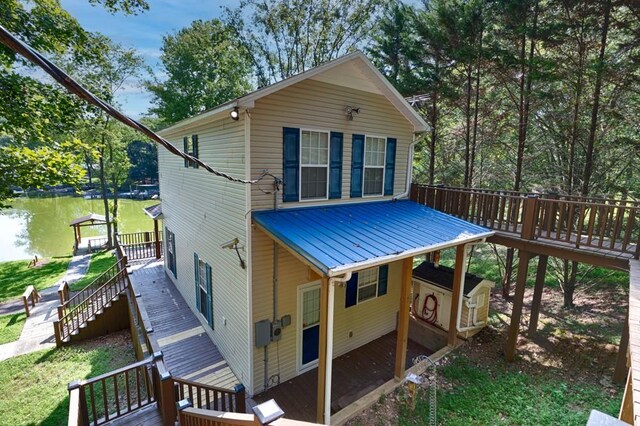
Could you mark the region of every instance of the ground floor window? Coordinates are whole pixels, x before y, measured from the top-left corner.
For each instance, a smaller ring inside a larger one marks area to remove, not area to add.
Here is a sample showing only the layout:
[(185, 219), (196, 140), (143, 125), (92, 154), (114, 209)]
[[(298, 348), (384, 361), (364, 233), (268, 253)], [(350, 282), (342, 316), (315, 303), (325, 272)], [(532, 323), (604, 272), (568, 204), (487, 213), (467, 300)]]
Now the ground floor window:
[(176, 260), (175, 241), (175, 237), (174, 233), (167, 228), (165, 228), (165, 234), (167, 258), (167, 267), (173, 274), (177, 279)]
[(375, 298), (377, 294), (378, 280), (378, 268), (373, 268), (359, 272), (358, 277), (358, 298), (357, 296), (358, 303)]
[(197, 309), (207, 321), (213, 330), (214, 327), (213, 303), (212, 284), (212, 269), (210, 265), (198, 257), (197, 253), (194, 253), (194, 268), (196, 305)]
[(388, 265), (381, 266), (364, 270), (353, 273), (351, 279), (347, 282), (345, 304), (347, 308), (384, 295), (387, 293), (388, 273)]

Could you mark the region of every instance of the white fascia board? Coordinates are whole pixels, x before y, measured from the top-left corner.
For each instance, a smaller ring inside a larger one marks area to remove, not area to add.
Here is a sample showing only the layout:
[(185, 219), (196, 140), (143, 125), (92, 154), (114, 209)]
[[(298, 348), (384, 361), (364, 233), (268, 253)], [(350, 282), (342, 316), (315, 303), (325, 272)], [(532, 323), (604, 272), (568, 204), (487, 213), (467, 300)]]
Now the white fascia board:
[(401, 253), (379, 257), (365, 261), (340, 266), (327, 271), (328, 277), (334, 277), (343, 275), (349, 272), (357, 272), (357, 271), (387, 264), (399, 260), (453, 247), (464, 244), (474, 243), (478, 243), (495, 234), (494, 230), (484, 233), (460, 238), (431, 246), (421, 247), (405, 251)]

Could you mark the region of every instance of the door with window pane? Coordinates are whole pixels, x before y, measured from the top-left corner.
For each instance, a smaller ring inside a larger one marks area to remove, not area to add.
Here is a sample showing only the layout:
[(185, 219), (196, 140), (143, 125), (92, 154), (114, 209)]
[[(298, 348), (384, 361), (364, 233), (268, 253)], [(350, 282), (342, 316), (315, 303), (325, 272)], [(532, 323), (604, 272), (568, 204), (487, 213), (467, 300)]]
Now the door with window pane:
[(304, 370), (314, 366), (317, 364), (319, 349), (320, 311), (320, 284), (312, 284), (314, 285), (304, 287), (299, 290), (299, 316), (300, 320), (299, 327), (301, 347), (299, 364), (300, 370)]

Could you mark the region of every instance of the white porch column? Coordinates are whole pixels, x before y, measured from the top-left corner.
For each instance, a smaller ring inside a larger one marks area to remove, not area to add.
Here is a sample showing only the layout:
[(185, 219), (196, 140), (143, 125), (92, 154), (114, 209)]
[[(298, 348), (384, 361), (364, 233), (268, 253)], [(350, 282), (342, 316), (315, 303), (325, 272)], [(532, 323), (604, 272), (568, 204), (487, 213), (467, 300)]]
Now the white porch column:
[(328, 302), (327, 325), (326, 365), (325, 382), (324, 414), (324, 424), (329, 425), (331, 416), (331, 397), (332, 375), (333, 342), (334, 326), (333, 328), (334, 318), (334, 307), (335, 287), (335, 283), (330, 280), (328, 282)]

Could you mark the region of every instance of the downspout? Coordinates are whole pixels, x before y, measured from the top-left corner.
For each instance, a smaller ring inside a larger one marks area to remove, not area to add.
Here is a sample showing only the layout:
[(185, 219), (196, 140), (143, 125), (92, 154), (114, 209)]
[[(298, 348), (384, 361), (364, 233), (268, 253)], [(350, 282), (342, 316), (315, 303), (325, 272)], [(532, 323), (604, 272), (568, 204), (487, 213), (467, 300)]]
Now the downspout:
[(328, 285), (328, 304), (327, 327), (326, 367), (325, 370), (325, 385), (324, 408), (324, 424), (330, 424), (331, 414), (331, 397), (332, 375), (333, 338), (334, 309), (335, 285), (339, 283), (346, 283), (352, 278), (352, 272), (348, 271), (342, 276), (329, 278)]
[(399, 199), (406, 198), (409, 194), (411, 190), (413, 163), (414, 151), (416, 143), (416, 136), (414, 133), (412, 143), (409, 145), (408, 152), (407, 172), (406, 187), (404, 192), (393, 197), (393, 200), (397, 200)]

